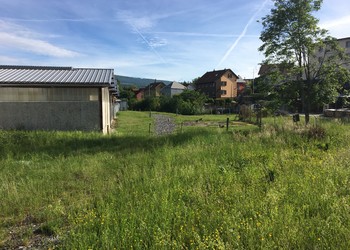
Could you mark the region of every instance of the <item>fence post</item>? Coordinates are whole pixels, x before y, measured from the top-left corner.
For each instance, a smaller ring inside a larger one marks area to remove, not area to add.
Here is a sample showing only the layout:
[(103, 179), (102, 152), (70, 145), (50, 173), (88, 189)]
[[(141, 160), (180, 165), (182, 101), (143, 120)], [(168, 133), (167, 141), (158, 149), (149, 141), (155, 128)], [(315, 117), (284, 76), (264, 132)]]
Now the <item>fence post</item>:
[(228, 132), (229, 124), (229, 117), (227, 117), (226, 124), (226, 129)]

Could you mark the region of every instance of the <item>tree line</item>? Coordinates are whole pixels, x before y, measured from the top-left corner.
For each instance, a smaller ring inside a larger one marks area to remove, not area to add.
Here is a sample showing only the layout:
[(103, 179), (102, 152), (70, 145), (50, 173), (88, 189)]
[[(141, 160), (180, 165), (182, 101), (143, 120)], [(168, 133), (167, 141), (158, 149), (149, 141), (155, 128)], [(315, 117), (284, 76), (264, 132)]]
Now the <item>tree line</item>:
[(171, 97), (167, 96), (151, 97), (147, 97), (142, 100), (137, 101), (135, 94), (132, 90), (132, 87), (121, 87), (120, 98), (124, 98), (128, 100), (129, 109), (133, 110), (144, 111), (154, 111), (174, 113), (186, 115), (195, 115), (203, 113), (203, 109), (204, 105), (208, 99), (205, 95), (199, 92), (190, 90), (184, 90), (181, 94), (175, 95)]

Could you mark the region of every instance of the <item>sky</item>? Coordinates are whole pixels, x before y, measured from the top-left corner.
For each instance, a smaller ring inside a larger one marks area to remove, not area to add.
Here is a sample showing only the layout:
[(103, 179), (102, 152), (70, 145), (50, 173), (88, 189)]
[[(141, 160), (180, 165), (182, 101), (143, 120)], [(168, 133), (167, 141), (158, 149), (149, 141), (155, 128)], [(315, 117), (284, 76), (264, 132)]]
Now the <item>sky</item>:
[[(261, 44), (259, 37), (262, 30), (261, 18), (269, 14), (273, 4), (272, 0), (112, 0), (0, 0), (0, 65), (73, 66), (71, 67), (112, 68), (117, 75), (176, 81), (190, 81), (209, 71), (229, 68), (243, 78), (255, 78), (264, 57), (258, 49)], [(328, 30), (329, 34), (337, 38), (350, 37), (350, 0), (324, 0), (320, 11), (313, 14), (319, 19), (319, 26)]]

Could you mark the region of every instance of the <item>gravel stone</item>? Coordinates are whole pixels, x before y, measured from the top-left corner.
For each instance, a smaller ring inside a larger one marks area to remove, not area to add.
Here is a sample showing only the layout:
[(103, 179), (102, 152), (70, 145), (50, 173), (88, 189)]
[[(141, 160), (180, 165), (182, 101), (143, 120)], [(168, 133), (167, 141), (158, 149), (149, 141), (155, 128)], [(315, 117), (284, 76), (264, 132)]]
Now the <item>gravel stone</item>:
[(153, 118), (155, 123), (155, 127), (154, 130), (156, 135), (164, 135), (171, 134), (175, 131), (176, 127), (176, 124), (174, 123), (174, 119), (165, 115), (156, 114), (152, 115)]

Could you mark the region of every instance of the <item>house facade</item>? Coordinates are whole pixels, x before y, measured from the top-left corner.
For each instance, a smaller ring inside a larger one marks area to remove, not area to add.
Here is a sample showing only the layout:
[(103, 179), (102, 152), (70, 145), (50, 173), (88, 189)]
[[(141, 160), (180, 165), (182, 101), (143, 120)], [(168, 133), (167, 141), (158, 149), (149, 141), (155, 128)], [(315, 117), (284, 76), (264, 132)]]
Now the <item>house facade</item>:
[(166, 86), (165, 85), (163, 82), (155, 82), (150, 84), (145, 87), (144, 86), (144, 91), (143, 96), (144, 98), (151, 97), (159, 97), (161, 94), (161, 89)]
[(111, 122), (114, 116), (113, 112), (116, 98), (113, 98), (117, 92), (113, 69), (94, 69), (63, 67), (31, 66), (0, 66), (0, 129), (50, 130), (68, 131), (72, 130), (109, 132), (111, 127)]
[(140, 89), (134, 91), (135, 97), (138, 101), (143, 100), (144, 98), (145, 90), (144, 88), (140, 88)]
[(196, 86), (196, 90), (201, 92), (210, 98), (216, 99), (223, 98), (233, 98), (237, 96), (237, 81), (238, 77), (232, 70), (228, 69), (223, 69), (225, 70), (220, 70), (207, 72), (197, 81)]
[(175, 81), (167, 85), (161, 89), (161, 94), (165, 96), (172, 97), (172, 96), (181, 94), (185, 89), (188, 89), (185, 86)]
[[(349, 62), (350, 54), (350, 37), (346, 37), (348, 38), (343, 38), (337, 39), (338, 44), (340, 47), (344, 49), (344, 51), (348, 58), (342, 62), (342, 66), (349, 70), (350, 70), (350, 60)], [(326, 52), (331, 54), (332, 51), (329, 51), (328, 48), (322, 47), (320, 47), (316, 52), (315, 59), (313, 59), (313, 60), (317, 59), (320, 64), (324, 59), (325, 55)], [(326, 57), (327, 59), (327, 56)]]
[(239, 78), (237, 80), (237, 95), (240, 95), (244, 90), (246, 86), (246, 82), (242, 77), (238, 76)]

